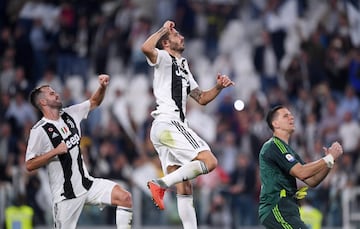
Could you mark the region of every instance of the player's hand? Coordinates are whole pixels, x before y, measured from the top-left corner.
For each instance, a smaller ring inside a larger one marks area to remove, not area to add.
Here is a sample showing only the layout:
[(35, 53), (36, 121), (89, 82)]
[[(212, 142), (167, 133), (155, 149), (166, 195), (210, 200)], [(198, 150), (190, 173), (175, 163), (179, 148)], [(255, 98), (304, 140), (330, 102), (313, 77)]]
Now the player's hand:
[(232, 81), (230, 79), (227, 75), (222, 75), (219, 73), (218, 72), (217, 79), (217, 88), (219, 89), (221, 89), (231, 86), (236, 84)]
[(165, 22), (163, 26), (165, 28), (169, 31), (171, 31), (174, 27), (175, 29), (175, 23), (173, 21), (169, 21), (169, 20)]
[(98, 76), (98, 78), (100, 86), (105, 87), (107, 87), (108, 83), (109, 85), (110, 78), (109, 80), (109, 75), (103, 74), (102, 74)]
[(327, 149), (327, 153), (329, 153), (333, 156), (334, 160), (335, 160), (340, 157), (343, 153), (343, 149), (340, 143), (339, 142), (335, 142)]
[(54, 149), (56, 149), (58, 153), (57, 153), (58, 155), (67, 153), (68, 151), (68, 149), (64, 141), (63, 141)]

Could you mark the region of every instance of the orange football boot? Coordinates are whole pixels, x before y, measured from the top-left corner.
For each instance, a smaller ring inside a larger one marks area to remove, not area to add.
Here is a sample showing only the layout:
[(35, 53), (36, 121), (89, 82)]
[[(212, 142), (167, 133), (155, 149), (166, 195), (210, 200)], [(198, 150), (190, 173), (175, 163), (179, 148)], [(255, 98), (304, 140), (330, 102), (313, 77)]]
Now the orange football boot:
[(154, 203), (159, 209), (160, 210), (164, 210), (164, 202), (163, 200), (166, 189), (161, 187), (161, 186), (156, 183), (157, 182), (153, 180), (148, 182), (147, 185), (151, 193), (152, 197), (152, 199)]

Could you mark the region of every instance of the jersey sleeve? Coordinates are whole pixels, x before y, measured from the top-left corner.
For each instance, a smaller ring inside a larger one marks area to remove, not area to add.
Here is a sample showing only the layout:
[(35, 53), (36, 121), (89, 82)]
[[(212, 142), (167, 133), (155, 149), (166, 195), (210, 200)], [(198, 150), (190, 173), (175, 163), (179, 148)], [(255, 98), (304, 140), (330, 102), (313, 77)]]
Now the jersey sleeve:
[(197, 82), (194, 78), (194, 77), (191, 71), (190, 70), (187, 60), (186, 59), (186, 63), (185, 67), (186, 69), (189, 73), (189, 79), (190, 87), (190, 91), (194, 89), (199, 87), (199, 86)]
[(76, 122), (80, 122), (82, 119), (86, 119), (90, 110), (90, 101), (88, 100), (85, 101), (79, 104), (76, 104), (66, 108), (64, 108), (65, 113), (66, 112), (75, 119)]
[(31, 128), (26, 151), (25, 161), (27, 161), (45, 153), (49, 151), (53, 148), (51, 144), (41, 126), (37, 127), (32, 129)]
[(158, 66), (159, 65), (161, 61), (164, 56), (165, 53), (166, 55), (165, 51), (157, 49), (156, 47), (155, 50), (156, 50), (158, 54), (157, 56), (156, 63), (152, 63), (148, 57), (146, 55), (146, 60), (149, 65), (153, 67), (156, 66)]

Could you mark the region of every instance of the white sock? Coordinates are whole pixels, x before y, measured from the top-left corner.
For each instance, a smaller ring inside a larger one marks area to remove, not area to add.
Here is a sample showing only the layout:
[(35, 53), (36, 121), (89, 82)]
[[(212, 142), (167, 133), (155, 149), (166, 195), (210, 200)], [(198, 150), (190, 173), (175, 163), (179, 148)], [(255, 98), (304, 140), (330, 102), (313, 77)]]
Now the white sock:
[(123, 206), (118, 206), (116, 209), (116, 221), (117, 229), (131, 229), (132, 221), (132, 210), (131, 208), (121, 207)]
[(193, 196), (191, 195), (177, 195), (177, 201), (178, 213), (183, 225), (183, 229), (197, 229), (197, 222), (196, 213), (193, 204)]
[(168, 188), (172, 185), (183, 181), (190, 180), (202, 174), (204, 174), (208, 173), (208, 170), (204, 162), (197, 160), (193, 161), (191, 161), (191, 162), (182, 166), (178, 169), (171, 173), (161, 178), (161, 180), (165, 183)]

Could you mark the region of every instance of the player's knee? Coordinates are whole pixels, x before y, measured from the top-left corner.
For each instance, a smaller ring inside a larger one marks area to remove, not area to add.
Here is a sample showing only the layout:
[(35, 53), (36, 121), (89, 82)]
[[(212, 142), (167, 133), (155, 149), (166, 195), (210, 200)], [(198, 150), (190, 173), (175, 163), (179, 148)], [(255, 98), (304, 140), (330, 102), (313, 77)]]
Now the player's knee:
[(208, 173), (209, 172), (210, 172), (216, 168), (218, 164), (218, 161), (216, 157), (209, 151), (203, 151), (198, 155), (197, 160), (198, 160), (202, 161), (205, 165)]
[(208, 161), (207, 166), (208, 172), (210, 172), (214, 170), (216, 168), (218, 164), (218, 160), (214, 157), (213, 157), (209, 160)]
[(125, 190), (120, 190), (122, 191), (117, 191), (113, 197), (113, 205), (125, 207), (130, 208), (132, 208), (132, 197), (131, 193)]
[(130, 208), (132, 208), (132, 196), (130, 192), (126, 191), (122, 198), (123, 200), (122, 199), (123, 204), (122, 206)]
[(213, 158), (209, 159), (205, 161), (200, 161), (203, 163), (203, 167), (206, 168), (202, 171), (204, 171), (203, 174), (205, 174), (210, 172), (214, 170), (217, 166), (218, 162), (216, 158)]

